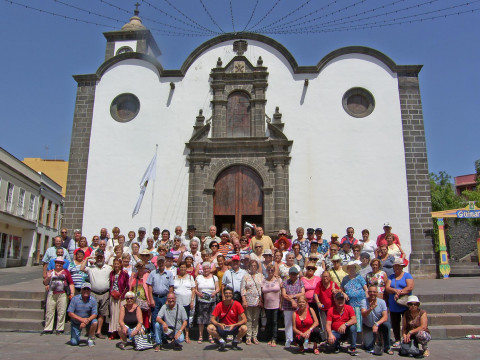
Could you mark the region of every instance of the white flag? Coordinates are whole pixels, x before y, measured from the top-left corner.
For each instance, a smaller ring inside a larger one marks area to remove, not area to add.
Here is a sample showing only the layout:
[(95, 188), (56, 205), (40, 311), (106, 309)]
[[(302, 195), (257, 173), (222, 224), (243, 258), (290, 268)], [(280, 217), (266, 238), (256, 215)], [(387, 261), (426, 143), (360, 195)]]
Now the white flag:
[(140, 183), (140, 193), (136, 204), (132, 214), (132, 218), (138, 213), (143, 200), (144, 195), (149, 181), (151, 180), (155, 180), (156, 172), (156, 161), (157, 153), (155, 153), (155, 154), (146, 170), (144, 175)]

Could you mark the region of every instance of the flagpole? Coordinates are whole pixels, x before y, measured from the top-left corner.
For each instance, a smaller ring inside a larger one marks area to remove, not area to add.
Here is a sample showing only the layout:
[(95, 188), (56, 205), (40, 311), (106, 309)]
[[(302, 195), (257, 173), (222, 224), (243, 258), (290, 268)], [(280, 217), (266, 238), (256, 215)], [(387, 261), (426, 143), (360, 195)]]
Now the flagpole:
[[(155, 181), (156, 175), (153, 180), (152, 191), (151, 207), (150, 214), (149, 235), (150, 234), (152, 233), (152, 221), (154, 202), (154, 195), (155, 185)], [(157, 156), (158, 146), (158, 144), (156, 144), (155, 158)], [(155, 171), (156, 173), (156, 168)], [(155, 164), (156, 166), (156, 163)]]

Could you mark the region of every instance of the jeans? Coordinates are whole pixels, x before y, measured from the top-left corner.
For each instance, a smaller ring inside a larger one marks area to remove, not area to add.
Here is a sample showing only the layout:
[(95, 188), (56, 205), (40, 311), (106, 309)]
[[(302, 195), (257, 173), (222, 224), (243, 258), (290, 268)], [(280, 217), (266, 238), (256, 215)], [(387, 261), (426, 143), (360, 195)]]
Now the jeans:
[[(155, 327), (154, 325), (155, 333), (155, 342), (157, 345), (161, 345), (162, 343), (163, 338), (167, 336), (164, 333), (163, 327), (159, 322), (155, 322)], [(175, 340), (176, 343), (179, 344), (183, 342), (184, 342), (184, 336), (183, 331), (178, 340)], [(172, 334), (173, 336), (176, 334)]]
[(267, 324), (266, 325), (267, 339), (276, 341), (277, 339), (278, 327), (278, 315), (279, 309), (265, 309), (266, 317)]
[[(81, 330), (80, 325), (81, 324), (75, 324), (72, 320), (71, 322), (71, 334), (70, 345), (75, 346), (79, 345), (82, 328)], [(87, 337), (88, 336), (91, 324), (93, 323), (97, 323), (97, 319), (93, 319), (85, 328), (86, 332)]]
[(153, 298), (155, 303), (155, 307), (152, 311), (151, 318), (151, 323), (150, 327), (153, 334), (157, 337), (156, 328), (154, 325), (157, 321), (156, 320), (158, 313), (163, 305), (165, 305), (166, 301), (166, 295), (161, 297), (153, 296)]
[(355, 349), (356, 347), (357, 333), (357, 329), (356, 325), (352, 325), (352, 326), (347, 327), (346, 331), (343, 335), (337, 332), (332, 330), (332, 334), (335, 336), (336, 340), (334, 344), (335, 349), (339, 349), (340, 345), (340, 340), (344, 340), (348, 338), (348, 339), (350, 343), (350, 348)]
[[(369, 351), (374, 349), (374, 346), (376, 341), (376, 337), (372, 330), (372, 328), (365, 325), (363, 325), (363, 341), (365, 350)], [(383, 341), (383, 347), (384, 351), (390, 350), (390, 324), (388, 320), (379, 326), (378, 331), (382, 337)]]

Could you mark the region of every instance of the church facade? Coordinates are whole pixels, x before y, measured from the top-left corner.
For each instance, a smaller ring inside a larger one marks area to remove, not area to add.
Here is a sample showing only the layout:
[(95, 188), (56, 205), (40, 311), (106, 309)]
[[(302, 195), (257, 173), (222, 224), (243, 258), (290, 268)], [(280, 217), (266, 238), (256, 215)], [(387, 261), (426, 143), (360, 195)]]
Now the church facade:
[[(119, 226), (122, 233), (151, 225), (172, 230), (177, 225), (194, 224), (200, 234), (207, 233), (210, 225), (241, 232), (245, 222), (262, 224), (266, 233), (274, 234), (281, 229), (289, 229), (293, 234), (296, 227), (322, 227), (326, 236), (333, 232), (343, 235), (347, 226), (354, 226), (357, 239), (364, 228), (369, 229), (373, 240), (381, 233), (384, 222), (389, 221), (410, 258), (411, 271), (428, 276), (435, 273), (435, 256), (430, 235), (431, 226), (429, 181), (422, 110), (418, 78), (421, 65), (399, 65), (378, 50), (357, 46), (342, 48), (328, 54), (314, 66), (300, 66), (284, 46), (270, 38), (253, 33), (226, 34), (210, 39), (193, 51), (178, 70), (164, 69), (158, 59), (161, 52), (149, 31), (135, 15), (121, 30), (104, 33), (107, 41), (104, 63), (92, 74), (73, 76), (78, 84), (69, 165), (64, 223), (70, 229), (81, 228), (86, 236), (91, 236), (103, 227)], [(158, 145), (156, 179), (149, 183), (140, 212), (132, 219), (132, 211), (139, 194), (139, 183)]]

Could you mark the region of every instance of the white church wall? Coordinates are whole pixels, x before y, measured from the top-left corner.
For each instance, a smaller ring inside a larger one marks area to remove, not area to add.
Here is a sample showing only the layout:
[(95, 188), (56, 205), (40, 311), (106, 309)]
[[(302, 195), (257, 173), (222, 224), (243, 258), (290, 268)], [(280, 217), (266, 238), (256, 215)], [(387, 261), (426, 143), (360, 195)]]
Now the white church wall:
[[(245, 56), (254, 66), (260, 55), (269, 71), (266, 112), (271, 118), (276, 106), (280, 106), (286, 134), (293, 142), (290, 170), (290, 225), (292, 233), (297, 226), (322, 226), (326, 235), (335, 232), (342, 234), (347, 226), (354, 226), (359, 238), (361, 229), (369, 228), (373, 238), (382, 231), (382, 222), (390, 220), (406, 251), (410, 250), (408, 202), (402, 129), (397, 79), (385, 65), (373, 57), (357, 54), (344, 55), (331, 61), (319, 74), (293, 74), (289, 64), (275, 49), (256, 41), (250, 41)], [(232, 40), (210, 48), (195, 60), (182, 79), (160, 78), (155, 68), (143, 60), (126, 60), (115, 65), (104, 74), (97, 87), (92, 125), (83, 228), (85, 233), (92, 235), (103, 226), (111, 227), (118, 225), (124, 234), (141, 226), (149, 227), (152, 184), (149, 185), (139, 214), (133, 220), (131, 214), (139, 193), (139, 182), (155, 151), (155, 144), (159, 143), (155, 200), (152, 225), (172, 230), (176, 224), (186, 227), (187, 211), (188, 167), (186, 161), (185, 144), (191, 136), (195, 119), (199, 109), (203, 109), (207, 119), (211, 116), (209, 74), (220, 56), (224, 66), (236, 55), (232, 51)], [(372, 114), (364, 118), (354, 118), (347, 114), (342, 107), (342, 95), (352, 87), (363, 87), (373, 94), (376, 105)], [(112, 119), (109, 111), (111, 102), (117, 95), (129, 91), (140, 99), (140, 111), (136, 118), (127, 123), (119, 123)], [(311, 79), (307, 88), (303, 86), (305, 78)], [(170, 89), (170, 81), (175, 82), (175, 90)]]

